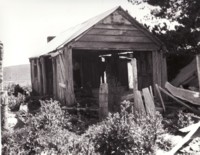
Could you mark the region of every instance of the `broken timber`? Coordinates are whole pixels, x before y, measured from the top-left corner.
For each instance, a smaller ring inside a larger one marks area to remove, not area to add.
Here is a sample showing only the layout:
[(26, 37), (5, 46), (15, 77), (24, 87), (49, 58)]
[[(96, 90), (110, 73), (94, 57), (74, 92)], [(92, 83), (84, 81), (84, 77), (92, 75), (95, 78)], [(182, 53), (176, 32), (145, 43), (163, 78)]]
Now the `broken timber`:
[(176, 97), (189, 102), (195, 105), (200, 105), (200, 94), (199, 92), (195, 92), (193, 91), (180, 88), (175, 87), (170, 84), (171, 83), (166, 82), (165, 87), (168, 91)]
[(135, 107), (134, 111), (137, 115), (138, 113), (138, 116), (141, 116), (146, 114), (145, 108), (143, 103), (142, 96), (140, 91), (136, 90), (135, 92), (134, 90), (134, 109)]
[(164, 89), (159, 86), (158, 86), (161, 91), (165, 94), (173, 99), (178, 103), (184, 106), (185, 107), (186, 107), (190, 110), (196, 114), (200, 114), (200, 112), (194, 108), (188, 105), (182, 101), (178, 99)]
[(188, 142), (197, 131), (200, 127), (200, 122), (199, 122), (195, 124), (194, 124), (192, 128), (188, 134), (183, 138), (184, 139), (179, 142), (181, 143), (179, 143), (173, 148), (171, 148), (173, 149), (166, 154), (170, 155), (174, 155), (184, 144)]
[(147, 114), (153, 117), (155, 116), (155, 105), (152, 97), (148, 88), (144, 88), (143, 90), (142, 88), (142, 91), (145, 103), (146, 111)]
[(155, 84), (156, 89), (158, 93), (158, 95), (160, 99), (164, 112), (166, 111), (166, 110), (163, 99), (161, 93), (157, 84)]

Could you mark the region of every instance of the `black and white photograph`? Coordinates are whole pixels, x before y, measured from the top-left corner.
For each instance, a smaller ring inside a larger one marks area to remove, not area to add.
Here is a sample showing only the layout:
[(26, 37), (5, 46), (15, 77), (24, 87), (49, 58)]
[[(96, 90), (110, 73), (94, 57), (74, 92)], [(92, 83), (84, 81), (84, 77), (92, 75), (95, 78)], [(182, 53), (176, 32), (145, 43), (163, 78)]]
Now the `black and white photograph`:
[(200, 0), (59, 0), (0, 0), (0, 95), (1, 117), (1, 155), (200, 155)]

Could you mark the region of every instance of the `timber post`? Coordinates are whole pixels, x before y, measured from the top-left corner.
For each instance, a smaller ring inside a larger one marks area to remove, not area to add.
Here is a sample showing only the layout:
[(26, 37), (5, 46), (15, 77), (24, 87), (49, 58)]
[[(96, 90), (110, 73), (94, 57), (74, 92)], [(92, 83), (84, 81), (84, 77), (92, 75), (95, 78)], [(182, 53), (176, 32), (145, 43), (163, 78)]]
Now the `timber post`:
[(105, 119), (108, 115), (108, 84), (106, 83), (102, 83), (101, 85), (100, 83), (99, 94), (99, 119), (101, 120)]
[(69, 105), (73, 105), (75, 102), (74, 86), (73, 75), (73, 69), (72, 54), (72, 47), (68, 46), (67, 46), (65, 50), (67, 50), (64, 53), (65, 60), (64, 64), (65, 62), (66, 72), (66, 77), (65, 82), (66, 80), (66, 104)]
[(133, 93), (138, 90), (138, 81), (137, 68), (137, 62), (136, 58), (132, 58), (131, 62), (133, 74)]

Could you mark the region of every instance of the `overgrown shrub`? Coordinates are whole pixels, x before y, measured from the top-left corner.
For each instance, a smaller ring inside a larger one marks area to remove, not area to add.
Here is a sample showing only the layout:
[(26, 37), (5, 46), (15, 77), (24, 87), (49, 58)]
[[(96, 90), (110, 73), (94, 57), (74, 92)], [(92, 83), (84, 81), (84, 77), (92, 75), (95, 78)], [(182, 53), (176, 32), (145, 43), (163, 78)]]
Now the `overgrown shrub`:
[(180, 111), (176, 111), (171, 113), (164, 117), (163, 122), (164, 128), (168, 130), (171, 133), (175, 133), (180, 129), (188, 126), (197, 122), (199, 120), (195, 118), (197, 117), (198, 119), (198, 116), (197, 116), (192, 113), (185, 112), (182, 110), (178, 110)]
[[(157, 138), (156, 142), (157, 148), (158, 148), (165, 151), (170, 151), (172, 149), (173, 145), (172, 141), (168, 135), (170, 134), (165, 135), (167, 134), (161, 134), (163, 135), (158, 135)], [(174, 135), (169, 135), (172, 136)]]
[(25, 99), (25, 96), (19, 93), (17, 97), (16, 97), (12, 95), (8, 96), (8, 107), (9, 107), (11, 111), (18, 111), (20, 107), (21, 104), (24, 103)]
[(95, 151), (98, 152), (103, 155), (112, 154), (118, 155), (129, 154), (135, 154), (133, 155), (142, 154), (154, 154), (155, 148), (155, 144), (156, 136), (162, 132), (163, 132), (162, 127), (161, 120), (162, 122), (162, 118), (158, 112), (155, 118), (151, 118), (148, 116), (140, 117), (135, 117), (135, 115), (131, 113), (124, 112), (124, 114), (122, 111), (122, 114), (117, 113), (113, 114), (109, 114), (108, 118), (104, 121), (97, 125), (91, 126), (87, 132), (86, 132), (85, 136), (89, 138), (94, 144)]
[(133, 114), (126, 111), (126, 108), (122, 108), (121, 113), (110, 114), (106, 120), (90, 127), (82, 136), (70, 131), (77, 129), (73, 125), (72, 117), (68, 114), (63, 112), (57, 101), (49, 100), (51, 101), (42, 101), (40, 111), (34, 114), (28, 113), (23, 120), (25, 124), (24, 128), (17, 129), (12, 133), (3, 133), (2, 141), (3, 145), (3, 154), (39, 154), (43, 153), (52, 154), (57, 154), (86, 155), (101, 155), (99, 154), (105, 155), (109, 154), (122, 155), (135, 154), (133, 155), (142, 154), (153, 154), (156, 146), (155, 142), (157, 135), (163, 132), (161, 123), (162, 119), (161, 114), (156, 114), (156, 118), (150, 118), (149, 116), (137, 117)]
[(27, 113), (26, 116), (18, 115), (19, 119), (25, 123), (25, 127), (16, 129), (13, 133), (8, 132), (4, 132), (2, 136), (2, 140), (3, 148), (2, 150), (4, 155), (17, 154), (40, 154), (45, 151), (49, 154), (53, 153), (56, 154), (85, 154), (89, 151), (94, 154), (92, 145), (88, 145), (89, 140), (76, 134), (69, 131), (76, 128), (72, 126), (71, 116), (63, 112), (58, 102), (51, 100), (49, 101), (41, 101), (41, 106), (40, 111), (34, 114)]

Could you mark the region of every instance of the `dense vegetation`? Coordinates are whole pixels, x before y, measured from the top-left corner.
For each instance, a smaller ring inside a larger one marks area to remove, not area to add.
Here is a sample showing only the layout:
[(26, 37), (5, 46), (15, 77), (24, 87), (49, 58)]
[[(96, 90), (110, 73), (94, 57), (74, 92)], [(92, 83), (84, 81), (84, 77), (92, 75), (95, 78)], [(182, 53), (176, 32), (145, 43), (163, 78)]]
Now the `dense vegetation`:
[(164, 0), (160, 1), (156, 0), (127, 0), (135, 4), (139, 4), (146, 3), (155, 8), (153, 9), (152, 9), (151, 13), (154, 18), (161, 19), (165, 19), (171, 22), (175, 22), (177, 23), (175, 27), (175, 29), (170, 29), (168, 25), (165, 23), (163, 24), (159, 23), (153, 28), (152, 32), (156, 34), (165, 44), (166, 45), (169, 52), (183, 53), (199, 53), (200, 45), (200, 1), (198, 0)]
[(61, 109), (59, 102), (51, 100), (41, 102), (41, 109), (35, 113), (18, 113), (18, 119), (22, 120), (23, 124), (21, 127), (16, 127), (14, 132), (4, 130), (2, 139), (3, 147), (3, 154), (15, 154), (19, 153), (24, 154), (40, 154), (45, 152), (49, 154), (53, 153), (58, 154), (106, 154), (152, 154), (155, 152), (157, 135), (163, 132), (161, 121), (163, 119), (159, 113), (155, 119), (148, 117), (137, 118), (131, 113), (129, 113), (123, 108), (121, 113), (110, 114), (108, 118), (105, 120), (88, 127), (84, 127), (85, 131), (80, 134), (80, 123), (73, 123), (79, 121), (81, 122), (80, 118), (76, 118)]
[[(122, 102), (120, 113), (116, 113), (110, 114), (104, 121), (100, 122), (96, 119), (91, 119), (87, 118), (87, 114), (76, 112), (69, 113), (68, 111), (62, 109), (62, 107), (58, 101), (50, 100), (34, 100), (29, 96), (24, 95), (19, 93), (16, 96), (17, 92), (22, 90), (17, 87), (9, 90), (13, 90), (9, 97), (9, 109), (15, 111), (18, 122), (12, 130), (3, 130), (2, 135), (2, 155), (19, 154), (25, 155), (30, 154), (49, 154), (84, 155), (82, 154), (91, 155), (104, 155), (113, 154), (117, 155), (146, 154), (156, 154), (157, 150), (169, 151), (175, 144), (171, 137), (177, 134), (178, 129), (183, 128), (198, 121), (193, 118), (197, 118), (193, 114), (180, 111), (168, 114), (162, 116), (158, 113), (156, 113), (156, 117), (152, 118), (148, 116), (139, 116), (130, 112), (132, 108), (130, 102)], [(24, 111), (18, 106), (28, 105), (28, 112)], [(190, 143), (194, 143), (193, 146), (199, 144), (199, 139), (195, 139)]]

